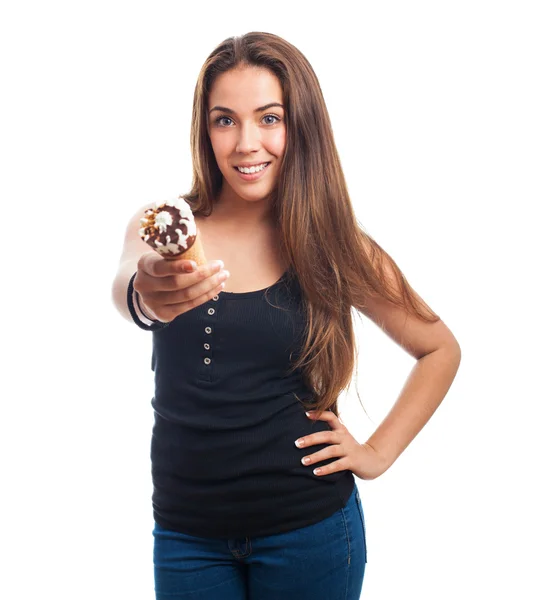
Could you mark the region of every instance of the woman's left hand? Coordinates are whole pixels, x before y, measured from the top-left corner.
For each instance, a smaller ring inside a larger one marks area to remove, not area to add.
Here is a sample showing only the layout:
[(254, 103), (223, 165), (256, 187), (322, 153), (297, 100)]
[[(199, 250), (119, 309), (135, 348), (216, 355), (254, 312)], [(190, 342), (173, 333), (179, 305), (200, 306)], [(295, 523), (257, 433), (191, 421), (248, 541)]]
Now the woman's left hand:
[(322, 476), (345, 470), (350, 470), (362, 480), (372, 480), (384, 473), (388, 467), (383, 457), (367, 443), (362, 445), (353, 437), (339, 418), (332, 411), (324, 411), (316, 415), (316, 411), (309, 411), (309, 418), (327, 421), (331, 427), (331, 431), (320, 431), (298, 439), (304, 442), (296, 447), (301, 449), (320, 444), (331, 444), (330, 446), (312, 454), (305, 454), (302, 459), (311, 459), (305, 466), (310, 466), (314, 464), (331, 458), (338, 457), (338, 459), (322, 467), (314, 473), (318, 476)]

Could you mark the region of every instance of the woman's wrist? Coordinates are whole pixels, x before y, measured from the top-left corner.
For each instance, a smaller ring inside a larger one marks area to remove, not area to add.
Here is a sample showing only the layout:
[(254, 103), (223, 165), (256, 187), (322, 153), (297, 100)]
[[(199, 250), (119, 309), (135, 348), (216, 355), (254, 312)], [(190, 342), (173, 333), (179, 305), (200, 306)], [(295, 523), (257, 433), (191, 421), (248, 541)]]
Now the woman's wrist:
[(134, 273), (130, 279), (127, 291), (127, 306), (133, 321), (142, 329), (150, 331), (157, 331), (168, 326), (169, 322), (167, 323), (151, 317), (150, 315), (146, 314), (140, 302), (138, 293), (132, 285), (137, 273)]
[(136, 305), (143, 316), (150, 321), (157, 322), (161, 322), (156, 317), (151, 316), (152, 311), (149, 309), (143, 301), (139, 293), (134, 288), (134, 297)]

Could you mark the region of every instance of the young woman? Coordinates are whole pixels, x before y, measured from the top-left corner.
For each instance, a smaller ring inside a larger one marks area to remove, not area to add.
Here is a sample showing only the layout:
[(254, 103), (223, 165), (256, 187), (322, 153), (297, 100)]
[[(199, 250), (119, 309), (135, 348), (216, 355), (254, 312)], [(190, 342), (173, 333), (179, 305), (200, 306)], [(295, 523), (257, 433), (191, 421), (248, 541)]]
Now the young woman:
[[(130, 220), (113, 294), (119, 312), (153, 334), (152, 367), (155, 371), (154, 424), (151, 447), (154, 521), (154, 573), (157, 599), (359, 600), (367, 558), (364, 516), (354, 476), (367, 481), (384, 473), (419, 432), (445, 396), (458, 369), (461, 348), (448, 328), (412, 289), (393, 260), (357, 223), (346, 187), (319, 81), (305, 56), (287, 41), (268, 33), (251, 33), (225, 40), (210, 54), (201, 70), (195, 90), (191, 138), (194, 174), (192, 190), (183, 196), (192, 208), (207, 258), (219, 258), (195, 269), (189, 261), (165, 261), (141, 240), (138, 233), (145, 206)], [(364, 313), (418, 361), (390, 414), (365, 443), (357, 441), (338, 418), (337, 397), (351, 383), (356, 351), (351, 315), (352, 306)]]

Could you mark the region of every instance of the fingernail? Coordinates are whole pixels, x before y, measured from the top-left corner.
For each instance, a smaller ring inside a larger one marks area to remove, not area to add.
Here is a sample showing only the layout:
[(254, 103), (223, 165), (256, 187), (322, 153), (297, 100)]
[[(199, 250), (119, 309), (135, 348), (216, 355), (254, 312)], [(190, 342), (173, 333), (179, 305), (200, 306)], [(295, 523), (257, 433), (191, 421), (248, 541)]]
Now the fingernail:
[(197, 268), (197, 264), (193, 261), (191, 263), (186, 265), (185, 268), (185, 269), (187, 272), (191, 272), (195, 270)]
[(220, 269), (224, 268), (224, 262), (222, 260), (218, 260), (214, 262), (214, 267), (217, 267), (217, 265)]

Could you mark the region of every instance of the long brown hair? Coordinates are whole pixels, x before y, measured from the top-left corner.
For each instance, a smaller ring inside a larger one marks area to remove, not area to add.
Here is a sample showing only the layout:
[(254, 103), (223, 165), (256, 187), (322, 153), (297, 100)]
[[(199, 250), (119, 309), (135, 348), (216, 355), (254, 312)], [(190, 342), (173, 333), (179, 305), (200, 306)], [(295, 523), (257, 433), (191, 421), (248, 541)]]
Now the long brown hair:
[[(273, 218), (279, 229), (282, 255), (302, 289), (307, 326), (301, 353), (290, 369), (302, 368), (303, 376), (313, 395), (311, 402), (302, 401), (306, 407), (320, 411), (330, 410), (338, 416), (337, 396), (350, 385), (357, 355), (357, 348), (352, 321), (351, 307), (365, 310), (368, 296), (386, 299), (405, 308), (425, 321), (434, 322), (440, 318), (418, 299), (394, 261), (361, 227), (354, 214), (335, 143), (330, 120), (318, 79), (309, 62), (297, 48), (278, 36), (262, 32), (253, 32), (240, 36), (227, 38), (211, 52), (200, 71), (195, 89), (191, 131), (191, 147), (193, 166), (192, 191), (181, 196), (188, 202), (196, 215), (209, 216), (222, 185), (222, 175), (216, 161), (207, 130), (207, 114), (209, 94), (216, 77), (236, 67), (255, 66), (269, 69), (280, 80), (286, 116), (286, 145), (277, 181), (269, 198)], [(395, 288), (386, 276), (385, 269), (388, 264), (399, 285)]]

